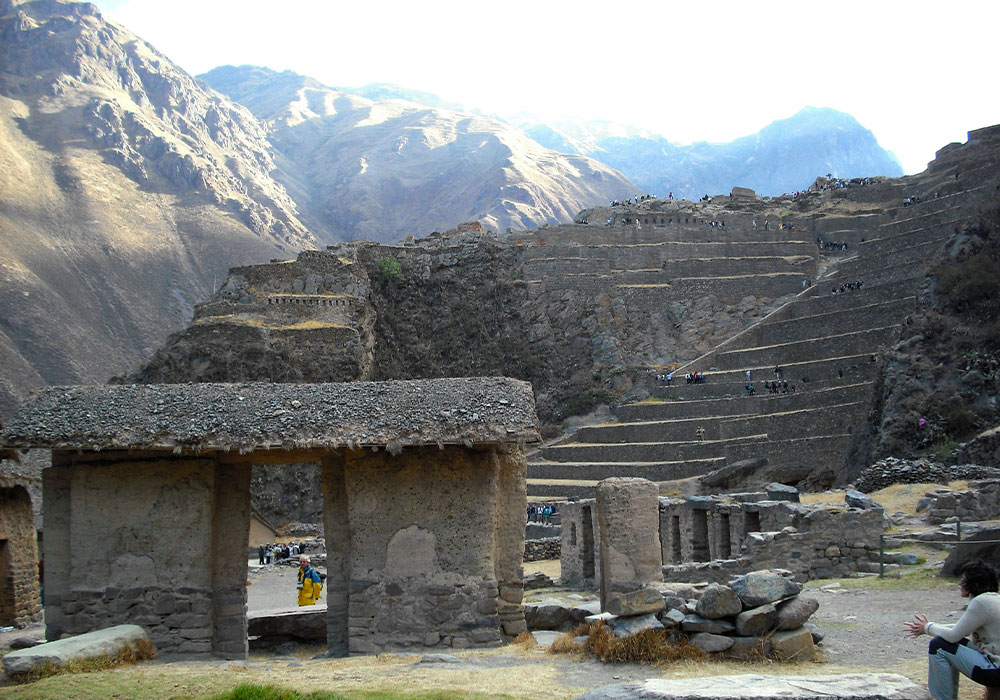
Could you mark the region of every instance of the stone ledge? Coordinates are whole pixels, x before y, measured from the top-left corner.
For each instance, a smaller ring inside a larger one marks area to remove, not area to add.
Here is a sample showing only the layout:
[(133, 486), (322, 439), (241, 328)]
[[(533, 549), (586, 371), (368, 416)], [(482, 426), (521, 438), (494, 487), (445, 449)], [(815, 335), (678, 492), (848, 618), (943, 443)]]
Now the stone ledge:
[(852, 674), (778, 677), (761, 675), (741, 675), (673, 680), (653, 679), (640, 683), (603, 686), (579, 696), (576, 700), (740, 700), (745, 698), (785, 700), (833, 700), (839, 698), (854, 700), (931, 700), (928, 691), (900, 675), (884, 673)]
[(2, 658), (4, 670), (11, 676), (30, 672), (49, 664), (60, 666), (72, 661), (117, 654), (120, 650), (141, 640), (150, 641), (144, 629), (137, 625), (120, 625), (43, 644), (31, 648), (10, 652)]

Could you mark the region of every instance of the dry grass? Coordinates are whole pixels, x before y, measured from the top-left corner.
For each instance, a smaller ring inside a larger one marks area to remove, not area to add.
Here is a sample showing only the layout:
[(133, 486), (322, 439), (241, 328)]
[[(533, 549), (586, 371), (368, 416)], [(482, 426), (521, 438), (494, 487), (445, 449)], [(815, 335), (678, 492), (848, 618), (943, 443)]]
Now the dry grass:
[(125, 645), (115, 654), (107, 654), (85, 659), (71, 661), (62, 665), (56, 665), (50, 662), (25, 673), (16, 675), (11, 678), (14, 682), (19, 684), (32, 683), (44, 678), (62, 674), (70, 674), (87, 673), (112, 669), (140, 662), (157, 658), (156, 648), (150, 640), (144, 638)]
[[(581, 625), (571, 632), (557, 638), (549, 649), (553, 653), (589, 653), (605, 663), (642, 663), (656, 665), (665, 665), (684, 659), (704, 660), (709, 656), (689, 642), (686, 637), (673, 637), (664, 629), (646, 630), (625, 638), (617, 638), (608, 625)], [(575, 642), (575, 638), (585, 636), (586, 640), (582, 645)]]
[[(915, 513), (917, 503), (927, 492), (944, 487), (956, 490), (962, 490), (968, 488), (968, 482), (963, 480), (950, 482), (946, 485), (935, 483), (903, 484), (895, 484), (884, 489), (868, 494), (872, 498), (883, 506), (887, 513), (903, 512), (908, 513)], [(825, 504), (838, 505), (844, 503), (844, 490), (838, 490), (829, 492), (811, 493), (804, 493), (800, 495), (801, 502), (809, 504)]]

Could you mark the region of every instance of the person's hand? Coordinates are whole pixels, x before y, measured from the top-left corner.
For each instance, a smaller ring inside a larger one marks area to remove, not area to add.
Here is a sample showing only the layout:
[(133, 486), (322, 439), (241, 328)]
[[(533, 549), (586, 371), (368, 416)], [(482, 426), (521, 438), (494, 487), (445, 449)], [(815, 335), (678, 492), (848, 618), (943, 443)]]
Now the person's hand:
[(926, 627), (928, 623), (928, 618), (924, 615), (920, 614), (916, 614), (913, 622), (905, 622), (904, 626), (906, 629), (906, 636), (910, 638), (915, 638), (920, 636), (926, 632)]

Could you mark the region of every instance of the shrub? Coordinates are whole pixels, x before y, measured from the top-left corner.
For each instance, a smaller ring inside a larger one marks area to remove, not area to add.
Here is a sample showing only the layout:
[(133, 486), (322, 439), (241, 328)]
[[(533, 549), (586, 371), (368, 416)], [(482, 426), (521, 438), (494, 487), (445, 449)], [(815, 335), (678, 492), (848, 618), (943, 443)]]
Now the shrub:
[(401, 265), (396, 259), (388, 257), (383, 257), (378, 260), (379, 273), (382, 279), (388, 282), (399, 283), (402, 279), (402, 269)]

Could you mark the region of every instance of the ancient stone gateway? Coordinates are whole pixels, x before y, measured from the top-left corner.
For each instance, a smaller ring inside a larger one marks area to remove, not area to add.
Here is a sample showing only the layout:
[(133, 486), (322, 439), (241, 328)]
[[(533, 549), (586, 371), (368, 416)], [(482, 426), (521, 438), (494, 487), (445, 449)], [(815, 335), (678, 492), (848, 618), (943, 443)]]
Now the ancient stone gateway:
[(46, 579), (45, 632), (49, 640), (122, 623), (142, 624), (161, 652), (206, 653), (239, 659), (247, 655), (246, 581), (251, 465), (322, 461), (327, 559), (328, 647), (335, 654), (379, 652), (386, 649), (491, 646), (524, 630), (521, 575), (526, 498), (523, 444), (539, 440), (530, 384), (502, 377), (342, 384), (204, 384), (46, 388), (24, 404), (2, 436), (7, 447), (52, 449), (53, 464), (43, 471)]
[(38, 553), (36, 543), (36, 533), (31, 499), (24, 482), (27, 478), (9, 475), (0, 475), (0, 626), (11, 626), (24, 627), (41, 619), (41, 605), (39, 591)]

